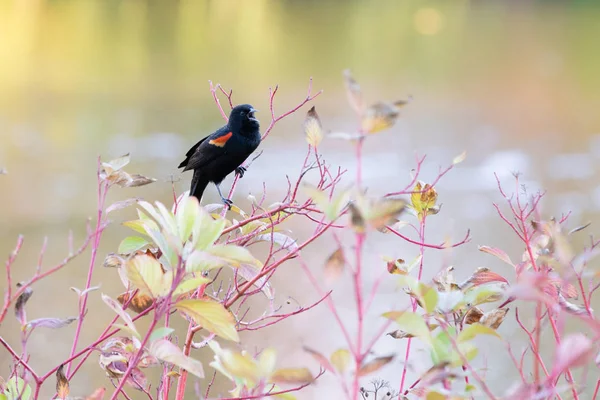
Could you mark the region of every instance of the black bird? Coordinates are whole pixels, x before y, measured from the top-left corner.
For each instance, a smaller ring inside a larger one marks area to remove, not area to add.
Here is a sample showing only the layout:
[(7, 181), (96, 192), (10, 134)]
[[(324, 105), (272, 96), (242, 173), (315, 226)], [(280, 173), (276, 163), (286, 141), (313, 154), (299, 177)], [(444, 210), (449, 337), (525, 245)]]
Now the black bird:
[(242, 177), (246, 169), (240, 165), (256, 150), (261, 140), (259, 121), (255, 117), (256, 110), (249, 104), (244, 104), (233, 107), (227, 124), (208, 136), (202, 139), (187, 152), (185, 160), (177, 168), (184, 168), (182, 171), (193, 170), (194, 172), (191, 183), (190, 195), (195, 197), (200, 201), (209, 182), (214, 182), (222, 202), (231, 207), (232, 201), (223, 196), (220, 189), (220, 184), (231, 172), (235, 171)]

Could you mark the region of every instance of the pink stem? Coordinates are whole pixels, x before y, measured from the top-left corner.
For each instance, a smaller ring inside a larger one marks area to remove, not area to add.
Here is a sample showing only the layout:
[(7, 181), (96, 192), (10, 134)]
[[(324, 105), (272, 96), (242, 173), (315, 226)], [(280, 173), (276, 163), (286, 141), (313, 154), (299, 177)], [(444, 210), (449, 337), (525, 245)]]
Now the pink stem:
[[(89, 289), (91, 286), (94, 269), (98, 250), (103, 229), (102, 222), (104, 206), (106, 197), (108, 190), (108, 183), (104, 183), (100, 177), (101, 165), (101, 161), (99, 156), (98, 161), (98, 169), (97, 173), (98, 185), (98, 205), (97, 220), (94, 241), (91, 254), (86, 283), (85, 290)], [(77, 326), (70, 354), (71, 357), (75, 354), (86, 312), (86, 308), (89, 291), (86, 291), (82, 299)], [(72, 363), (70, 361), (67, 367), (66, 374), (69, 375)]]

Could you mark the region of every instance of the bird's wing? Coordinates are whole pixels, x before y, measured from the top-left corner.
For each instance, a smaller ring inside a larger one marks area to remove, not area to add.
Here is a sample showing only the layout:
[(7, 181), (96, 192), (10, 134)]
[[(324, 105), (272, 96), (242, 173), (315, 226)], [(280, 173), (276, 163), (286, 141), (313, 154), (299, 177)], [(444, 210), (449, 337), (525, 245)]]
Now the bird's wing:
[(223, 127), (216, 132), (203, 139), (199, 142), (186, 153), (186, 159), (180, 164), (180, 168), (185, 166), (184, 171), (195, 169), (199, 169), (225, 153), (225, 146), (227, 142), (233, 135), (231, 131), (227, 127)]
[(208, 136), (202, 139), (191, 148), (190, 148), (186, 154), (186, 158), (179, 164), (178, 168), (183, 168), (187, 166), (190, 160), (191, 156), (195, 153), (198, 148), (208, 137)]

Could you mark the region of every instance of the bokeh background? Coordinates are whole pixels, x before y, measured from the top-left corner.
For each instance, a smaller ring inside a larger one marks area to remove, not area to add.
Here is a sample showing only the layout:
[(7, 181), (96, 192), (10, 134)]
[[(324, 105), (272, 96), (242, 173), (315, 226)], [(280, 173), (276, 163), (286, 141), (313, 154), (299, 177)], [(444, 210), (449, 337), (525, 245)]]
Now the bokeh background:
[[(325, 89), (315, 103), (326, 129), (351, 132), (355, 121), (344, 94), (341, 71), (350, 67), (369, 101), (414, 98), (395, 127), (370, 138), (365, 146), (364, 179), (371, 193), (382, 194), (402, 188), (408, 182), (415, 152), (429, 155), (422, 178), (432, 180), (440, 167), (466, 149), (468, 159), (444, 178), (438, 187), (443, 212), (432, 218), (427, 240), (437, 244), (449, 235), (459, 240), (469, 228), (474, 240), (453, 252), (427, 252), (425, 265), (428, 277), (450, 262), (460, 278), (483, 265), (512, 277), (513, 273), (496, 260), (477, 251), (477, 244), (504, 247), (514, 260), (521, 256), (521, 248), (495, 214), (492, 203), (499, 200), (493, 172), (510, 186), (512, 172), (519, 171), (530, 191), (547, 190), (543, 208), (546, 217), (572, 211), (571, 226), (597, 220), (600, 203), (598, 167), (600, 156), (600, 54), (598, 45), (600, 8), (594, 1), (350, 1), (182, 1), (173, 2), (93, 0), (70, 1), (0, 1), (0, 164), (9, 174), (0, 178), (0, 254), (7, 255), (21, 233), (26, 242), (14, 269), (15, 282), (33, 274), (44, 236), (50, 239), (43, 265), (48, 268), (66, 256), (68, 231), (73, 230), (75, 246), (84, 239), (86, 218), (94, 216), (96, 203), (96, 156), (108, 158), (131, 152), (130, 171), (158, 178), (155, 184), (139, 189), (114, 189), (109, 201), (138, 196), (171, 204), (173, 179), (178, 193), (187, 189), (190, 176), (175, 169), (188, 147), (223, 123), (208, 91), (208, 79), (234, 89), (234, 101), (254, 104), (264, 125), (268, 125), (268, 88), (280, 84), (275, 110), (284, 111), (303, 99), (311, 75), (316, 89)], [(240, 183), (234, 201), (244, 208), (249, 193), (260, 194), (265, 183), (268, 202), (278, 201), (286, 188), (285, 175), (297, 176), (306, 146), (301, 128), (306, 108), (281, 122), (262, 146), (264, 152)], [(251, 351), (271, 344), (279, 351), (281, 366), (308, 365), (315, 373), (318, 365), (300, 349), (305, 344), (328, 354), (343, 345), (343, 339), (325, 306), (271, 328), (244, 336), (243, 347)], [(29, 317), (76, 315), (76, 295), (67, 288), (84, 286), (90, 251), (60, 272), (36, 284), (28, 308)], [(40, 329), (30, 339), (31, 365), (44, 372), (68, 356), (74, 326), (55, 331)], [(367, 242), (365, 289), (385, 268), (380, 255), (412, 259), (419, 249), (377, 232)], [(318, 299), (298, 265), (291, 263), (273, 279), (278, 304), (289, 308)], [(405, 300), (393, 277), (386, 278), (369, 313), (367, 332), (374, 333), (381, 322), (380, 313), (401, 306)], [(479, 359), (493, 388), (500, 393), (517, 377), (508, 358), (495, 352)], [(93, 356), (71, 383), (73, 396), (86, 395), (98, 386), (111, 387)], [(89, 300), (90, 317), (83, 330), (81, 344), (93, 341), (112, 315), (95, 291)], [(321, 148), (328, 162), (348, 168), (348, 184), (355, 174), (352, 146), (344, 141), (326, 140)], [(354, 328), (354, 301), (347, 275), (331, 287), (344, 319)], [(99, 257), (112, 252), (126, 233), (118, 223), (134, 216), (132, 209), (113, 214), (114, 223), (105, 232)], [(342, 398), (334, 378), (326, 375), (299, 398)], [(329, 236), (303, 254), (319, 277), (327, 254), (335, 248)], [(92, 281), (113, 298), (123, 290), (115, 272), (98, 267)], [(374, 349), (376, 354), (403, 353), (405, 343), (385, 336)], [(18, 327), (10, 315), (0, 328), (0, 334), (19, 349)], [(398, 387), (402, 357), (376, 375)], [(499, 330), (519, 351), (526, 344), (509, 320)], [(0, 350), (0, 376), (8, 376), (11, 364), (4, 349)], [(427, 355), (416, 351), (413, 362), (417, 372), (427, 368)], [(299, 222), (289, 226), (296, 238), (306, 237), (309, 228)], [(194, 351), (193, 355), (207, 361), (212, 358), (208, 349)], [(482, 341), (482, 347), (502, 349), (499, 341)], [(552, 338), (544, 336), (547, 357), (553, 352)], [(217, 201), (216, 191), (209, 188), (204, 202)], [(47, 397), (54, 391), (54, 382), (49, 382), (42, 393)], [(227, 392), (221, 380), (214, 394)]]

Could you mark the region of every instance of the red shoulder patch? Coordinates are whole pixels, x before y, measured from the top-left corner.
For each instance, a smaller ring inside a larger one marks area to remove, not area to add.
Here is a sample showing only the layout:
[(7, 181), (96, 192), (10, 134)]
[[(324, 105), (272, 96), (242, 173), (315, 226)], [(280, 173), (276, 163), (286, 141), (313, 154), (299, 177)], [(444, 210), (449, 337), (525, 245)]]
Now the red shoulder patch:
[(227, 142), (232, 136), (232, 132), (228, 132), (228, 133), (215, 139), (209, 141), (209, 144), (214, 145), (218, 147), (224, 147)]

